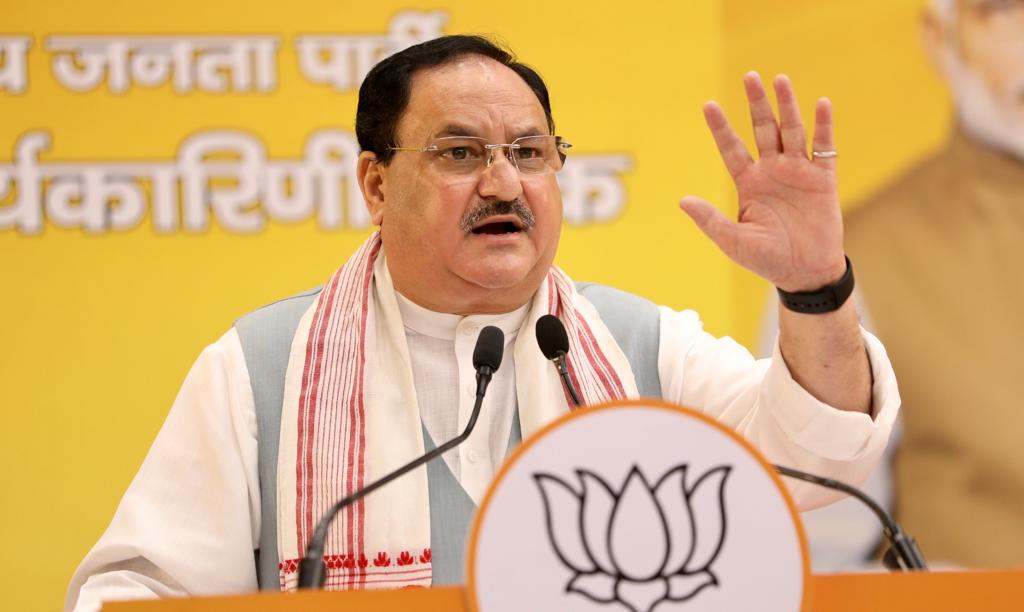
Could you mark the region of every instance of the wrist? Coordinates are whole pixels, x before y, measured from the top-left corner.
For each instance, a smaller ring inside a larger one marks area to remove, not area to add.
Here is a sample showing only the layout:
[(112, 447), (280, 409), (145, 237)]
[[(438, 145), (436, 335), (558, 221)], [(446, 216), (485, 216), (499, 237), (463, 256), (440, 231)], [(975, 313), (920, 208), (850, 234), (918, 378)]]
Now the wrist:
[(781, 282), (776, 283), (776, 287), (790, 293), (812, 292), (817, 291), (826, 286), (839, 282), (846, 272), (847, 267), (845, 255), (840, 254), (838, 258), (830, 257), (827, 261), (823, 260), (813, 270), (809, 270), (796, 274), (792, 274)]

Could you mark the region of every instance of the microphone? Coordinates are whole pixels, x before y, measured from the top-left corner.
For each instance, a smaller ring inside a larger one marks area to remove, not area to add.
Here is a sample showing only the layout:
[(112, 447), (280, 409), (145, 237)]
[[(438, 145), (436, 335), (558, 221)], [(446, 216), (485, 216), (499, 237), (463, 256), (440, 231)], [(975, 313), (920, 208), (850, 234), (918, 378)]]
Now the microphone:
[(481, 329), (473, 354), (473, 365), (476, 372), (477, 387), (475, 403), (465, 428), (459, 435), (337, 502), (320, 520), (307, 546), (304, 557), (299, 566), (298, 589), (320, 588), (324, 585), (327, 573), (323, 558), (328, 528), (338, 513), (345, 508), (410, 471), (425, 464), (464, 442), (470, 435), (478, 419), (485, 393), (493, 375), (498, 369), (502, 361), (504, 346), (504, 334), (498, 327), (488, 326)]
[(580, 398), (572, 383), (567, 370), (566, 361), (569, 345), (568, 335), (561, 321), (555, 315), (547, 314), (538, 319), (536, 325), (536, 334), (539, 348), (547, 359), (553, 361), (561, 377), (564, 387), (577, 407), (582, 405)]
[(502, 360), (504, 347), (504, 334), (499, 328), (492, 326), (486, 326), (481, 331), (474, 349), (473, 358), (473, 366), (477, 373), (477, 389), (476, 393), (477, 399), (467, 429), (466, 436), (478, 416), (479, 406), (493, 375), (499, 368)]
[(901, 526), (880, 506), (867, 495), (855, 487), (839, 481), (810, 474), (779, 465), (774, 465), (775, 470), (782, 475), (812, 483), (822, 487), (843, 492), (857, 499), (869, 507), (883, 525), (883, 532), (890, 547), (883, 556), (883, 565), (892, 571), (927, 570), (927, 566), (915, 540), (902, 530)]

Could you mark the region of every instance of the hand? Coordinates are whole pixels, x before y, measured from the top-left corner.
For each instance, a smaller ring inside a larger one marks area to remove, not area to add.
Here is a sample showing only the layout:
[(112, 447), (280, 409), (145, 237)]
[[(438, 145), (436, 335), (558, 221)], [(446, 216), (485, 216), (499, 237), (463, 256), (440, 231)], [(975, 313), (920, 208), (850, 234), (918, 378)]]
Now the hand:
[[(791, 84), (786, 76), (778, 76), (774, 82), (779, 111), (779, 122), (775, 117), (759, 75), (751, 71), (744, 81), (760, 159), (754, 160), (716, 103), (710, 102), (704, 106), (705, 119), (737, 190), (739, 201), (738, 221), (733, 221), (706, 200), (687, 195), (680, 202), (680, 208), (734, 261), (788, 292), (811, 291), (837, 281), (845, 271), (842, 218), (838, 199), (835, 158), (808, 158), (805, 132)], [(817, 101), (814, 151), (829, 151), (834, 149), (830, 100), (823, 98)]]

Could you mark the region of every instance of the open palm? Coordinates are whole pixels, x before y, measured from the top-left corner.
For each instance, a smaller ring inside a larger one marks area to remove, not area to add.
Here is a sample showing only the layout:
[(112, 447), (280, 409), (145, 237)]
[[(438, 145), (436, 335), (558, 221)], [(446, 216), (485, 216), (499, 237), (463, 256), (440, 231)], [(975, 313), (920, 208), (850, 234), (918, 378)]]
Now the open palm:
[[(754, 160), (716, 103), (711, 102), (704, 106), (705, 118), (737, 190), (739, 201), (738, 219), (734, 221), (705, 200), (692, 196), (683, 197), (679, 205), (717, 245), (734, 261), (787, 291), (810, 291), (836, 281), (845, 271), (842, 220), (838, 196), (834, 157), (808, 157), (805, 132), (791, 84), (786, 77), (780, 76), (774, 82), (779, 108), (779, 121), (775, 117), (760, 78), (756, 73), (748, 73), (744, 82), (751, 112), (759, 158)], [(826, 98), (817, 102), (814, 147), (815, 152), (833, 152), (831, 106)]]

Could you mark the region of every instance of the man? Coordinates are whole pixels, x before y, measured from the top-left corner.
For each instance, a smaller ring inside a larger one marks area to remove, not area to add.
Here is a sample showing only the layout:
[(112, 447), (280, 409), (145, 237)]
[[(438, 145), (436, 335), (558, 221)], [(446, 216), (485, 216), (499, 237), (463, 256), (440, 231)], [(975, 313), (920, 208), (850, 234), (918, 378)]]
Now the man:
[(1020, 313), (1024, 287), (1016, 263), (1024, 259), (1024, 1), (935, 0), (923, 23), (928, 53), (949, 84), (957, 109), (956, 128), (945, 148), (906, 173), (849, 215), (846, 246), (858, 267), (858, 278), (875, 330), (884, 338), (899, 374), (905, 405), (902, 437), (894, 465), (897, 516), (905, 528), (916, 537), (929, 560), (978, 567), (1003, 567), (1024, 565), (1024, 415), (1019, 408), (1020, 339), (1024, 337), (1024, 320)]
[[(882, 453), (899, 402), (890, 366), (878, 341), (860, 331), (852, 301), (834, 300), (818, 314), (782, 313), (779, 349), (771, 361), (757, 362), (737, 344), (705, 335), (694, 312), (673, 312), (606, 287), (577, 288), (553, 263), (561, 220), (561, 201), (555, 177), (569, 144), (556, 136), (546, 86), (537, 74), (482, 37), (450, 36), (418, 45), (386, 59), (372, 70), (361, 87), (356, 129), (363, 152), (357, 165), (360, 185), (378, 232), (316, 293), (283, 301), (249, 315), (200, 356), (142, 468), (107, 532), (79, 568), (70, 588), (68, 606), (88, 610), (104, 598), (295, 588), (295, 567), (316, 521), (330, 504), (454, 435), (467, 418), (474, 391), (470, 355), (480, 327), (493, 324), (506, 331), (506, 352), (473, 435), (443, 462), (409, 474), (350, 507), (333, 525), (327, 542), (328, 588), (376, 588), (461, 582), (462, 550), (469, 516), (509, 446), (569, 409), (558, 375), (537, 348), (533, 325), (542, 314), (555, 313), (567, 326), (573, 375), (587, 404), (644, 393), (699, 407), (742, 432), (776, 462), (858, 481)], [(807, 303), (850, 288), (836, 188), (830, 109), (825, 99), (818, 104), (813, 158), (809, 158), (792, 88), (782, 76), (775, 83), (781, 111), (777, 124), (759, 77), (746, 76), (760, 157), (753, 161), (717, 106), (709, 103), (704, 114), (740, 193), (740, 223), (731, 221), (705, 201), (689, 196), (679, 204), (727, 254), (784, 289), (790, 301)], [(824, 504), (831, 497), (809, 486), (792, 486), (802, 505)]]

